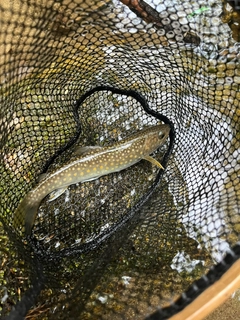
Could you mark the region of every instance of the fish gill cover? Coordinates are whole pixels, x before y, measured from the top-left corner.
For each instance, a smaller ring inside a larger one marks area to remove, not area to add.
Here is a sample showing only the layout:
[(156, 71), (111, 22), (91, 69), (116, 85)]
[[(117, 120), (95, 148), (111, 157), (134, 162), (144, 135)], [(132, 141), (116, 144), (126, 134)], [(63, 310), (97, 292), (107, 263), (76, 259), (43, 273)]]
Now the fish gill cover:
[[(143, 319), (164, 319), (176, 313), (228, 270), (240, 256), (238, 243), (240, 230), (239, 202), (240, 148), (240, 79), (239, 8), (236, 1), (124, 1), (64, 0), (60, 1), (30, 0), (0, 1), (0, 6), (0, 147), (0, 188), (1, 192), (0, 221), (0, 314), (7, 319)], [(76, 147), (117, 145), (124, 138), (160, 123), (168, 124), (171, 129), (168, 139), (150, 156), (163, 165), (164, 171), (144, 160), (122, 171), (105, 175), (95, 180), (69, 186), (65, 192), (51, 202), (47, 196), (41, 203), (30, 236), (26, 236), (19, 225), (13, 224), (15, 211), (22, 200), (44, 177), (76, 159)], [(172, 303), (181, 293), (183, 297)]]

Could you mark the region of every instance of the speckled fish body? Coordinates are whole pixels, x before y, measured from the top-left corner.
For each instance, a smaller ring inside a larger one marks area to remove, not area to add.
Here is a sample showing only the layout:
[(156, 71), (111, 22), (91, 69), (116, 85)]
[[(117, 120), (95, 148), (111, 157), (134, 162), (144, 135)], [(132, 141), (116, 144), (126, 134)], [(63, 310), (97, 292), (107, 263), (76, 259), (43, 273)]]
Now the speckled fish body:
[(38, 183), (34, 189), (30, 191), (20, 203), (14, 214), (14, 227), (25, 226), (25, 234), (30, 234), (39, 207), (42, 200), (49, 194), (55, 190), (60, 189), (64, 189), (70, 185), (82, 182), (93, 180), (107, 174), (120, 171), (129, 167), (143, 159), (145, 159), (162, 168), (161, 164), (153, 158), (148, 156), (163, 144), (169, 135), (170, 128), (167, 124), (162, 124), (146, 128), (110, 146), (104, 147), (84, 147), (79, 149), (77, 153), (79, 154), (74, 161), (69, 162), (61, 168), (48, 175)]

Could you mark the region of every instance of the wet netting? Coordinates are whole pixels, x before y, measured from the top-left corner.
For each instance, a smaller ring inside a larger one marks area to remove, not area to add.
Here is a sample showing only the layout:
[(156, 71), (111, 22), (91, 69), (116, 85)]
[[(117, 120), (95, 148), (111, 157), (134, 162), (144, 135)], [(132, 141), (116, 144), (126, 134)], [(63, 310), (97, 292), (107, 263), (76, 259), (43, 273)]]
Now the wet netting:
[[(1, 190), (0, 222), (0, 312), (4, 319), (165, 319), (175, 315), (205, 290), (213, 285), (240, 259), (240, 7), (237, 1), (0, 0), (0, 190)], [(127, 164), (138, 153), (144, 152), (145, 140), (133, 147), (135, 137), (145, 139), (151, 146), (153, 138), (149, 138), (145, 129), (153, 130), (159, 124), (165, 124), (165, 140), (145, 156), (151, 155), (152, 163), (141, 156), (136, 164)], [(43, 192), (52, 183), (49, 177), (55, 177), (53, 190), (59, 189), (63, 180), (75, 176), (74, 182), (62, 194)], [(96, 175), (93, 180), (87, 179), (94, 170), (106, 170), (120, 159), (126, 159), (127, 168)], [(96, 161), (96, 154), (105, 149), (116, 157), (111, 161), (103, 155)], [(24, 226), (27, 219), (33, 220), (27, 233)], [(77, 162), (77, 166), (66, 172), (63, 169)], [(36, 205), (37, 212), (35, 217), (31, 207)], [(20, 203), (22, 210), (20, 216), (17, 209)], [(157, 160), (165, 169), (158, 167)]]

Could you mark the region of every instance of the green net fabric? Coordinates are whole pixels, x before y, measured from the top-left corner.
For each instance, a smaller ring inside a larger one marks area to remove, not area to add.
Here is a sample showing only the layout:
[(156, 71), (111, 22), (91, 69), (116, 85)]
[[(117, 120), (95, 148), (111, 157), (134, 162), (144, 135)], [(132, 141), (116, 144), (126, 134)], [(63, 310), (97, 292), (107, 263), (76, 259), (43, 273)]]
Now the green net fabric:
[[(238, 242), (240, 230), (239, 202), (240, 146), (240, 55), (239, 32), (240, 10), (236, 1), (129, 1), (128, 5), (116, 0), (109, 1), (79, 0), (71, 1), (18, 0), (14, 1), (0, 1), (0, 103), (0, 188), (1, 192), (0, 219), (0, 315), (9, 319), (53, 319), (164, 319), (176, 313), (228, 269), (240, 255)], [(26, 237), (18, 227), (13, 225), (14, 212), (25, 195), (36, 186), (42, 173), (51, 172), (73, 158), (76, 146), (107, 146), (156, 123), (168, 123), (171, 127), (170, 137), (154, 154), (155, 159), (162, 163), (165, 169), (161, 170), (144, 160), (126, 170), (103, 176), (97, 180), (72, 185), (59, 197), (50, 203), (46, 197), (41, 203), (30, 237)], [(173, 305), (173, 300), (181, 294), (182, 298)]]

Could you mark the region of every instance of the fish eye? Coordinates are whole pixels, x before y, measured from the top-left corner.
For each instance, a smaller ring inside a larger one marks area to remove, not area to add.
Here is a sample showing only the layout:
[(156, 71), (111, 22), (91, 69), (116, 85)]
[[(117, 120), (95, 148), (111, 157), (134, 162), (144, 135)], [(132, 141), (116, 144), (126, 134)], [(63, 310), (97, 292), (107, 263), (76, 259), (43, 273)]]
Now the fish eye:
[(159, 137), (159, 139), (163, 139), (165, 135), (161, 130), (158, 135)]

